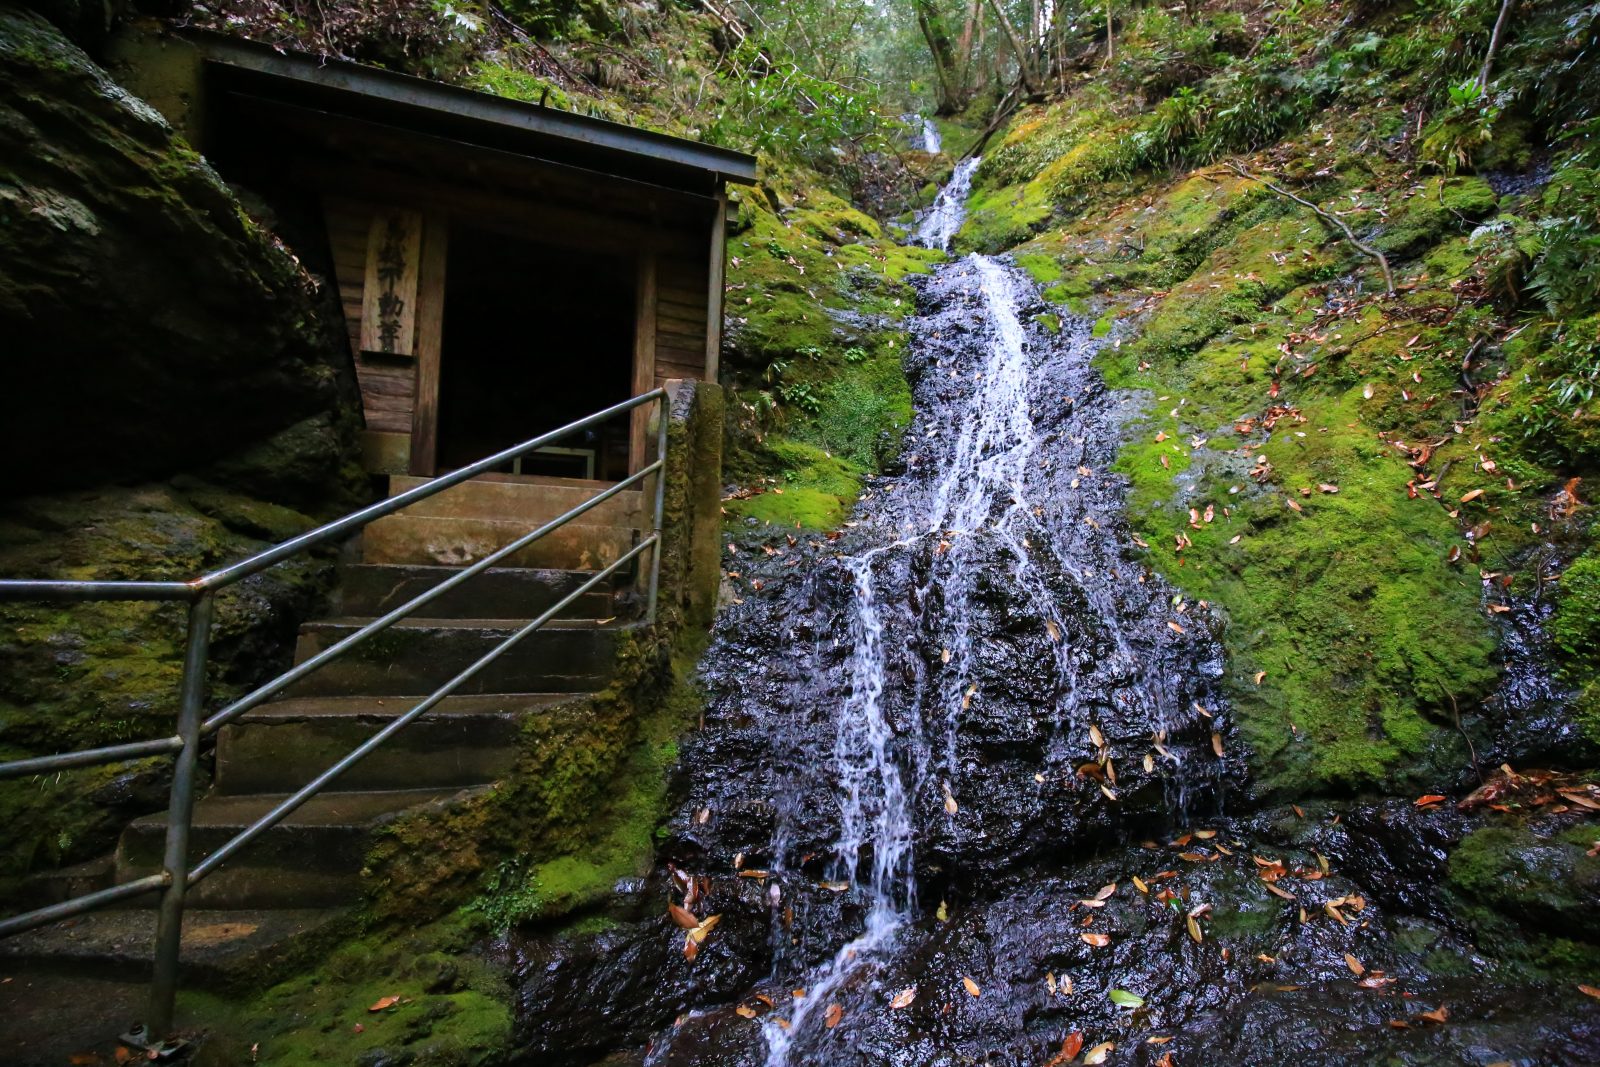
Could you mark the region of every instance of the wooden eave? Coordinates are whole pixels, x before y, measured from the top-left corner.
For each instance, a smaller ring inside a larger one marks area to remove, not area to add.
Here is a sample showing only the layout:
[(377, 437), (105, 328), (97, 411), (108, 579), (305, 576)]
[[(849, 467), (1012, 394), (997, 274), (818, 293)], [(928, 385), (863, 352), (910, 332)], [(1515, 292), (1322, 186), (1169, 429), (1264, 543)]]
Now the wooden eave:
[(749, 184), (756, 180), (756, 160), (750, 155), (600, 119), (513, 100), (349, 62), (325, 60), (215, 34), (187, 32), (184, 38), (201, 53), (209, 84), (224, 91), (269, 98), (311, 110), (480, 147), (698, 195), (713, 195), (726, 182)]

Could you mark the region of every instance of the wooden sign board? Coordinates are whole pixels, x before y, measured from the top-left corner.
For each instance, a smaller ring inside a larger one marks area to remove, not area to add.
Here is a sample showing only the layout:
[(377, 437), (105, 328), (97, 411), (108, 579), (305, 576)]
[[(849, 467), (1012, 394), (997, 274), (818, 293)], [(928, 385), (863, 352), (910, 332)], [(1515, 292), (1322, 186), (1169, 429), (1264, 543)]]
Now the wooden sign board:
[(385, 209), (374, 213), (369, 227), (361, 317), (360, 346), (363, 352), (404, 357), (416, 355), (416, 316), (423, 221), (420, 212)]

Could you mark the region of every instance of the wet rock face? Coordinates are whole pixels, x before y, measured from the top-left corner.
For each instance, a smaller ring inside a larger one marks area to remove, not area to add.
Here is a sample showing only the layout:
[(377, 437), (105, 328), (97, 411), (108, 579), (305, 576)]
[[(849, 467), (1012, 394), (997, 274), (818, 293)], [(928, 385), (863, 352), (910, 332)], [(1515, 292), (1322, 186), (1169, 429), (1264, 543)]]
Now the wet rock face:
[[(353, 380), (323, 299), (313, 293), (290, 255), (248, 219), (216, 173), (146, 104), (127, 93), (40, 17), (8, 7), (0, 12), (0, 201), (0, 326), (6, 337), (8, 395), (29, 401), (12, 405), (0, 426), (0, 445), (31, 460), (8, 475), (6, 495), (160, 476), (235, 456), (216, 478), (263, 492), (261, 479), (283, 466), (324, 479), (348, 453), (352, 417), (329, 418), (349, 403)], [(281, 502), (305, 506), (304, 478), (278, 476), (264, 487)]]
[[(836, 541), (792, 544), (781, 535), (737, 537), (724, 563), (759, 591), (723, 611), (701, 675), (709, 697), (704, 730), (682, 741), (677, 784), (683, 796), (660, 853), (662, 862), (705, 881), (693, 917), (719, 919), (691, 962), (666, 904), (686, 900), (665, 872), (644, 887), (627, 922), (596, 939), (541, 943), (519, 970), (523, 1063), (588, 1064), (615, 1050), (653, 1067), (1048, 1065), (1067, 1048), (1114, 1044), (1103, 1062), (1160, 1066), (1220, 1063), (1593, 1063), (1600, 1054), (1600, 1003), (1573, 991), (1571, 976), (1600, 965), (1593, 950), (1549, 932), (1559, 914), (1572, 937), (1585, 937), (1580, 900), (1600, 910), (1590, 858), (1574, 839), (1483, 830), (1485, 817), (1406, 799), (1309, 804), (1249, 814), (1241, 745), (1215, 689), (1222, 663), (1208, 614), (1138, 567), (1122, 517), (1123, 483), (1110, 474), (1121, 412), (1088, 364), (1088, 339), (1071, 327), (1060, 337), (1023, 327), (1039, 309), (999, 264), (974, 258), (949, 265), (923, 284), (911, 371), (919, 416), (907, 436), (903, 473), (874, 482)], [(1488, 913), (1527, 892), (1562, 905), (1529, 914), (1549, 940), (1526, 950), (1508, 950), (1526, 931)]]

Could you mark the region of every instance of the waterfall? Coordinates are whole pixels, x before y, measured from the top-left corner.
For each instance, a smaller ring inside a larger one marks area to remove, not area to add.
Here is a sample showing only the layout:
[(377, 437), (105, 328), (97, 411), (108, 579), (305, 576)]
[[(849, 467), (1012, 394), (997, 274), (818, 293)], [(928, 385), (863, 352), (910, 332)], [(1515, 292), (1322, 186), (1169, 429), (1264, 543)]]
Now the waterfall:
[(946, 249), (965, 219), (965, 202), (970, 191), (974, 174), (981, 161), (981, 157), (971, 157), (958, 163), (949, 182), (939, 193), (935, 201), (923, 218), (914, 236), (915, 243), (927, 248)]
[(922, 122), (923, 150), (930, 155), (937, 155), (942, 149), (942, 137), (936, 125), (931, 119), (923, 118)]

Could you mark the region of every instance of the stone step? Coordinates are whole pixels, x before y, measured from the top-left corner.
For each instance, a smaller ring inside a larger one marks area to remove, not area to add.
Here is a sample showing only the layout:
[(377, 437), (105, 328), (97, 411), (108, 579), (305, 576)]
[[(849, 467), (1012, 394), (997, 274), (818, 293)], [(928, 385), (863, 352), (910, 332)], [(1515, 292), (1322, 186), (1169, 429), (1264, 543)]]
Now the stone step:
[[(273, 701), (220, 730), (216, 753), (216, 789), (222, 795), (283, 792), (300, 788), (416, 703), (416, 698), (326, 697)], [(337, 779), (340, 790), (375, 789), (457, 788), (490, 783), (504, 776), (514, 764), (521, 717), (570, 697), (558, 694), (450, 696)]]
[[(427, 695), (516, 632), (518, 624), (504, 620), (419, 618), (404, 620), (349, 651), (290, 688), (286, 697)], [(504, 693), (574, 693), (601, 689), (614, 676), (619, 635), (628, 627), (591, 620), (554, 621), (525, 638), (456, 691), (461, 695)], [(302, 625), (296, 649), (296, 663), (302, 662), (352, 633), (369, 619), (337, 618)]]
[[(398, 813), (427, 804), (443, 803), (460, 791), (408, 790), (384, 792), (334, 792), (318, 794), (190, 890), (188, 900), (200, 908), (324, 908), (348, 905), (359, 897), (361, 871), (373, 829)], [(246, 796), (207, 796), (195, 804), (190, 841), (190, 863), (199, 862), (280, 802), (287, 795), (261, 794)], [(117, 849), (117, 881), (123, 882), (159, 871), (167, 826), (165, 812), (136, 819), (123, 831)], [(157, 899), (153, 894), (143, 901), (153, 907)]]
[[(347, 908), (216, 909), (186, 908), (180, 954), (181, 978), (191, 986), (260, 990), (310, 951), (315, 952), (348, 931), (354, 913)], [(43, 968), (48, 974), (147, 979), (152, 971), (157, 914), (153, 907), (93, 912), (0, 941), (0, 969), (7, 975)], [(125, 1028), (137, 1014), (128, 1018), (101, 1018), (108, 1035)]]
[[(530, 528), (554, 519), (597, 495), (608, 483), (555, 480), (527, 481), (480, 477), (450, 488), (407, 507), (403, 514), (432, 517), (513, 520), (526, 523)], [(586, 524), (642, 528), (651, 524), (645, 521), (646, 499), (641, 489), (628, 489), (596, 506), (575, 520)], [(390, 477), (390, 497), (427, 483), (430, 479), (396, 475)]]
[[(373, 521), (362, 536), (362, 562), (370, 564), (413, 564), (456, 567), (474, 563), (532, 531), (538, 524), (516, 520), (411, 515), (403, 512)], [(595, 571), (617, 560), (641, 539), (636, 528), (571, 522), (556, 529), (502, 561), (505, 566)]]
[[(532, 619), (578, 587), (592, 575), (579, 571), (521, 568), (491, 568), (427, 604), (421, 613), (433, 618), (463, 618)], [(457, 568), (438, 566), (367, 564), (342, 565), (337, 592), (339, 615), (364, 617), (377, 616), (398, 607), (457, 573)], [(616, 593), (609, 581), (583, 595), (563, 612), (561, 618), (604, 618), (633, 613), (628, 603), (615, 602), (619, 596), (631, 599), (631, 591)]]

